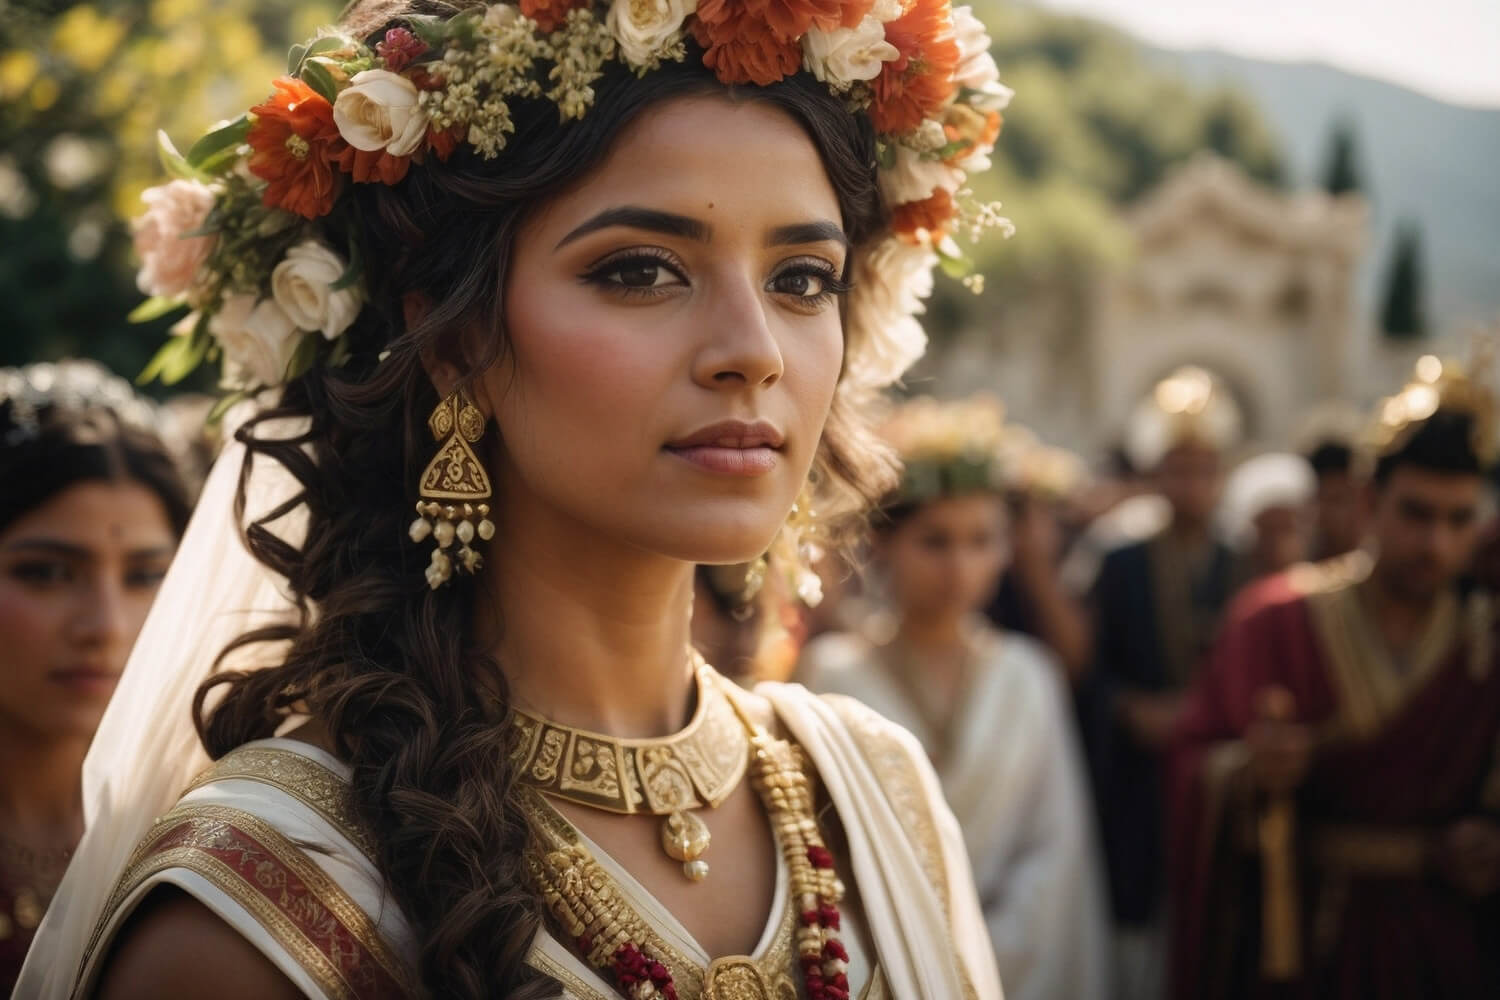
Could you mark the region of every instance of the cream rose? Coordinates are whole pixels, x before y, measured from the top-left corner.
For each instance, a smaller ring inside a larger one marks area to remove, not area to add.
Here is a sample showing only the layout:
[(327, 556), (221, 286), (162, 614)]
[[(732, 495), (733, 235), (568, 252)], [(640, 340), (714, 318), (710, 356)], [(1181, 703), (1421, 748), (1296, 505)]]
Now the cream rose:
[(878, 388), (893, 384), (924, 352), (928, 337), (915, 317), (925, 310), (923, 300), (931, 294), (933, 283), (932, 269), (938, 261), (933, 251), (889, 237), (855, 263), (855, 288), (849, 299), (850, 344), (848, 361), (849, 375), (864, 387)]
[(415, 85), (405, 77), (386, 70), (372, 69), (360, 72), (351, 78), (349, 86), (339, 93), (334, 103), (333, 117), (341, 135), (351, 146), (364, 151), (383, 150), (393, 156), (401, 157), (411, 155), (424, 140), (428, 127), (428, 115), (419, 105), (419, 93)]
[(951, 193), (957, 191), (964, 181), (963, 171), (938, 159), (930, 158), (902, 144), (896, 144), (894, 148), (895, 164), (891, 168), (878, 171), (878, 180), (882, 195), (888, 205), (898, 205), (925, 200), (940, 188)]
[(677, 38), (687, 17), (696, 10), (696, 0), (613, 0), (607, 15), (607, 27), (615, 39), (626, 62), (634, 66), (648, 65)]
[(274, 299), (287, 316), (302, 330), (320, 330), (327, 339), (332, 340), (344, 332), (357, 316), (362, 305), (362, 297), (357, 284), (335, 291), (331, 286), (339, 280), (347, 269), (346, 261), (319, 241), (307, 240), (291, 248), (272, 272), (271, 286)]
[(838, 28), (828, 33), (814, 27), (803, 37), (804, 67), (820, 81), (844, 90), (855, 82), (874, 79), (880, 74), (883, 63), (900, 58), (900, 51), (886, 40), (883, 22), (867, 14), (855, 28)]
[(236, 294), (226, 298), (221, 308), (209, 321), (209, 330), (223, 351), (225, 359), (224, 380), (226, 387), (240, 389), (279, 385), (283, 382), (300, 336), (294, 323), (273, 299), (258, 299), (250, 294)]
[(209, 187), (196, 181), (178, 179), (146, 190), (141, 196), (147, 211), (132, 222), (134, 250), (142, 262), (137, 277), (138, 288), (146, 295), (173, 297), (186, 293), (191, 287), (197, 272), (212, 250), (216, 236), (184, 236), (203, 225), (214, 203), (215, 195)]
[(990, 52), (991, 40), (984, 25), (967, 5), (953, 8), (953, 20), (960, 57), (954, 78), (960, 88), (974, 91), (978, 96), (970, 102), (976, 108), (986, 111), (1002, 111), (1009, 103), (1014, 91), (999, 82), (999, 71)]

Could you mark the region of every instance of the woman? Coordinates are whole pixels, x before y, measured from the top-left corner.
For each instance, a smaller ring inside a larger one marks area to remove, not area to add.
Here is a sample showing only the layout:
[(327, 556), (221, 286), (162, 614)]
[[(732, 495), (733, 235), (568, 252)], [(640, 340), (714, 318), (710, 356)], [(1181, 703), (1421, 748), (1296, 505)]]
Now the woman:
[(0, 369), (0, 564), (0, 646), (5, 650), (6, 674), (0, 692), (0, 984), (7, 994), (14, 984), (29, 943), (84, 827), (79, 777), (83, 758), (186, 522), (190, 505), (173, 461), (154, 430), (155, 411), (122, 380), (87, 362)]
[[(119, 803), (75, 862), (23, 986), (39, 995), (575, 997), (999, 996), (957, 829), (910, 738), (858, 708), (771, 684), (741, 695), (687, 650), (694, 564), (749, 562), (773, 547), (777, 572), (856, 514), (888, 473), (864, 426), (864, 400), (913, 361), (922, 335), (911, 317), (947, 231), (999, 220), (990, 208), (954, 209), (965, 166), (982, 166), (1004, 98), (978, 22), (942, 3), (611, 4), (530, 0), (517, 7), (359, 3), (336, 31), (298, 49), (273, 98), (168, 161), (182, 175), (140, 227), (149, 291), (194, 310), (160, 361), (175, 372), (216, 348), (246, 393), (285, 381), (277, 404), (238, 432), (247, 473), (237, 501), (261, 573), (242, 574), (211, 515), (225, 491), (222, 460), (161, 599), (191, 601), (195, 632), (153, 631), (135, 666), (171, 672), (171, 683), (130, 685), (129, 711), (169, 726), (142, 732), (111, 716), (99, 745), (151, 755), (151, 777), (122, 760), (99, 768), (99, 799)], [(219, 610), (265, 607), (281, 576), (298, 614), (249, 633), (191, 706), (213, 767), (173, 806), (202, 756), (184, 736), (190, 688), (209, 674)], [(263, 471), (281, 470), (287, 492), (256, 493)]]
[(906, 726), (923, 742), (961, 825), (1008, 998), (1103, 998), (1106, 987), (1102, 898), (1081, 767), (1066, 704), (1065, 677), (1051, 652), (1025, 635), (994, 630), (981, 615), (1008, 558), (1008, 517), (1002, 492), (1010, 476), (1001, 450), (1005, 431), (998, 406), (983, 398), (945, 405), (923, 398), (905, 404), (886, 428), (906, 467), (903, 482), (885, 503), (872, 555), (892, 615), (883, 635), (833, 634), (814, 641), (804, 650), (800, 672), (812, 689), (859, 697), (885, 716)]

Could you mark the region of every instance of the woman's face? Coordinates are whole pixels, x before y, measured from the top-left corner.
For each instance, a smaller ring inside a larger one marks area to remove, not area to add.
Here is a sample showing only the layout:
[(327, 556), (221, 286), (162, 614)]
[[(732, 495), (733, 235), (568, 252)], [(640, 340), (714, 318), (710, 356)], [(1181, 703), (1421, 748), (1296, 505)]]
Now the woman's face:
[(877, 552), (886, 572), (892, 600), (902, 615), (928, 619), (948, 619), (978, 611), (991, 597), (1009, 556), (1006, 513), (1002, 499), (990, 494), (970, 494), (928, 502), (903, 519), (881, 541)]
[(600, 538), (687, 562), (725, 563), (750, 560), (766, 550), (809, 472), (843, 362), (839, 291), (848, 253), (837, 200), (814, 146), (791, 117), (771, 107), (710, 96), (665, 101), (625, 130), (609, 158), (576, 189), (547, 205), (518, 235), (505, 297), (511, 355), (485, 375), (478, 390), (494, 414), (502, 439), (491, 464), (506, 518), (543, 510)]
[(40, 738), (91, 738), (171, 559), (176, 539), (164, 505), (152, 490), (133, 482), (89, 481), (75, 484), (0, 530), (0, 695), (0, 723), (13, 731), (28, 731)]

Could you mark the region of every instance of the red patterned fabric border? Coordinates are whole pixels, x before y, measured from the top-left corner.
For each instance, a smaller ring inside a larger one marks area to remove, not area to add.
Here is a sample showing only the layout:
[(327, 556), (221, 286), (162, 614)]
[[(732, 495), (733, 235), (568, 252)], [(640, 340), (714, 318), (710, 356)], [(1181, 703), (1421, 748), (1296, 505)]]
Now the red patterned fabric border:
[(410, 994), (337, 913), (340, 901), (346, 907), (355, 905), (346, 897), (336, 903), (307, 883), (314, 875), (304, 867), (301, 873), (255, 836), (233, 823), (221, 820), (206, 823), (200, 818), (188, 818), (156, 838), (140, 860), (144, 864), (163, 852), (186, 848), (213, 859), (235, 876), (252, 895), (246, 902), (263, 904), (248, 906), (252, 913), (266, 905), (274, 909), (328, 962), (347, 986), (348, 994), (359, 1000), (382, 1000), (405, 997)]

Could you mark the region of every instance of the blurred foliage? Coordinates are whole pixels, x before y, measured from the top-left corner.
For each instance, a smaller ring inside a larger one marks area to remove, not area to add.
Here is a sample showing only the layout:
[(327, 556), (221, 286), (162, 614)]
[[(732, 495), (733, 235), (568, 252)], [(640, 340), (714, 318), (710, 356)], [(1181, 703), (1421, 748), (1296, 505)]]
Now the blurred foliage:
[(1381, 329), (1386, 336), (1398, 340), (1417, 340), (1426, 337), (1428, 329), (1425, 302), (1425, 285), (1422, 258), (1420, 228), (1413, 222), (1404, 222), (1398, 228), (1387, 272), (1381, 312)]
[(158, 128), (184, 147), (208, 125), (238, 113), (269, 93), (269, 81), (284, 68), (286, 49), (335, 17), (338, 3), (303, 0), (105, 0), (92, 4), (0, 2), (0, 297), (7, 314), (0, 322), (0, 365), (78, 354), (96, 357), (128, 377), (137, 374), (161, 341), (163, 324), (132, 326), (124, 318), (138, 301), (126, 219), (137, 212), (141, 190), (164, 179), (155, 148)]
[[(929, 326), (935, 338), (974, 328), (989, 332), (1006, 326), (1004, 312), (1029, 299), (1060, 296), (1074, 307), (1060, 312), (1081, 324), (1098, 270), (1122, 259), (1130, 251), (1118, 209), (1156, 186), (1174, 166), (1206, 148), (1238, 162), (1252, 176), (1274, 186), (1283, 182), (1278, 149), (1255, 106), (1237, 92), (1196, 88), (1177, 75), (1156, 67), (1133, 39), (1099, 23), (1000, 0), (977, 0), (974, 11), (989, 25), (1002, 81), (1016, 90), (995, 155), (995, 169), (975, 183), (980, 196), (1002, 200), (1018, 231), (1011, 241), (991, 240), (977, 249), (979, 269), (986, 275), (987, 294), (976, 298), (952, 282), (941, 282)], [(1067, 340), (1068, 331), (1017, 331)]]
[(1339, 195), (1362, 190), (1361, 173), (1358, 166), (1358, 155), (1354, 121), (1346, 117), (1337, 121), (1331, 135), (1329, 156), (1324, 178), (1324, 187), (1330, 194)]
[[(0, 326), (0, 365), (75, 354), (90, 354), (127, 375), (137, 374), (161, 339), (163, 323), (133, 327), (123, 318), (138, 301), (126, 219), (137, 212), (141, 190), (164, 179), (155, 151), (158, 128), (183, 148), (207, 126), (263, 99), (289, 45), (336, 17), (337, 0), (100, 0), (94, 4), (0, 3), (0, 290), (7, 314)], [(1065, 323), (1082, 325), (1094, 275), (1129, 251), (1116, 209), (1157, 184), (1171, 167), (1201, 148), (1214, 148), (1269, 182), (1280, 177), (1276, 151), (1253, 107), (1232, 93), (1200, 91), (1150, 64), (1131, 39), (1098, 24), (1003, 2), (982, 0), (975, 7), (992, 28), (1002, 79), (1016, 90), (991, 174), (978, 180), (980, 195), (1003, 200), (1020, 234), (977, 248), (990, 291), (976, 298), (953, 282), (941, 281), (927, 324), (938, 342), (962, 329), (1004, 327), (1003, 310), (1039, 297), (1067, 303)]]

